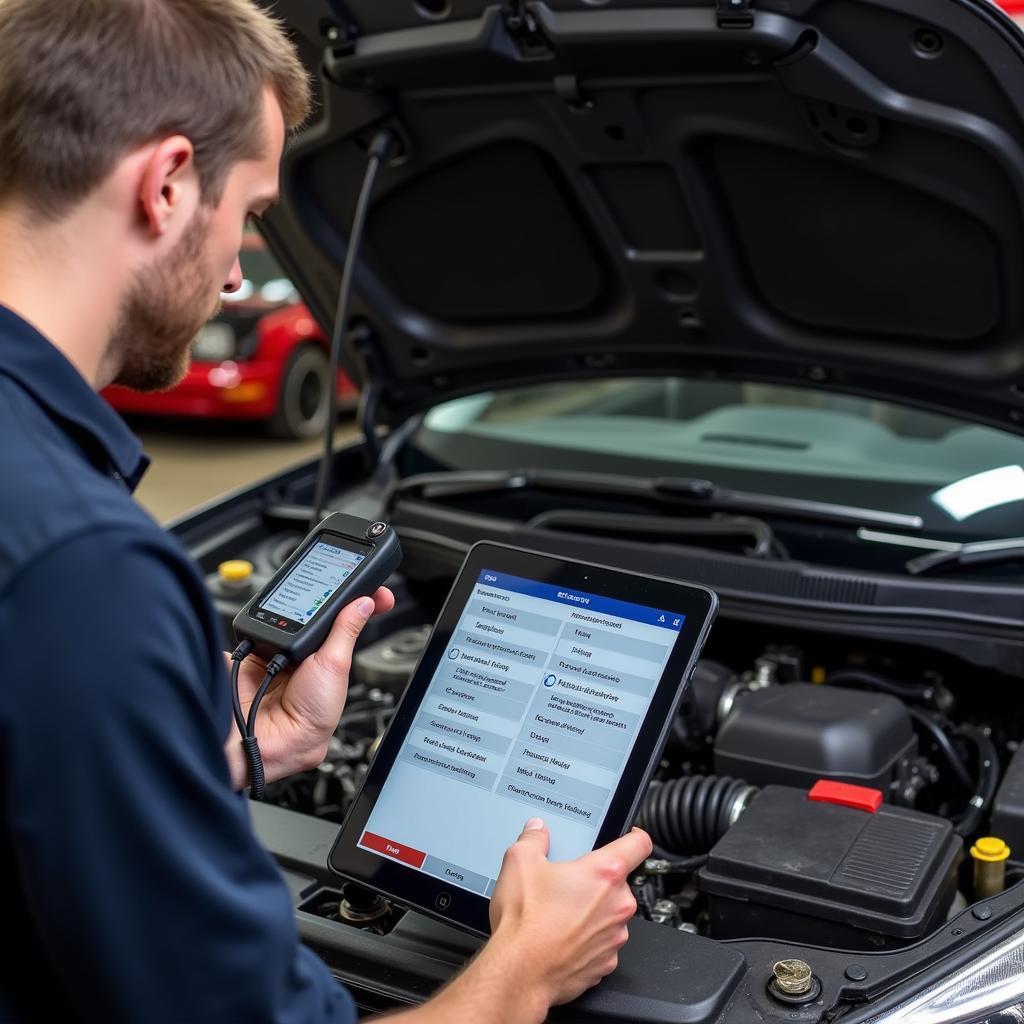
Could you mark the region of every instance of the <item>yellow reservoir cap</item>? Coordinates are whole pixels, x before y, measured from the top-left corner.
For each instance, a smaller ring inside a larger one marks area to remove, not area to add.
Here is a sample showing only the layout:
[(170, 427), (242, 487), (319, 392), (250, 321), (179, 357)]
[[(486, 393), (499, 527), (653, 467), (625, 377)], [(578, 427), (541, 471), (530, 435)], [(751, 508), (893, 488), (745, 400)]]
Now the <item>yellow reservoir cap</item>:
[(227, 582), (244, 582), (251, 578), (255, 568), (251, 562), (244, 560), (230, 560), (218, 564), (218, 574), (221, 579)]
[(1011, 851), (1008, 845), (1001, 839), (994, 837), (979, 838), (970, 851), (971, 856), (976, 860), (991, 863), (1002, 862), (1009, 858)]

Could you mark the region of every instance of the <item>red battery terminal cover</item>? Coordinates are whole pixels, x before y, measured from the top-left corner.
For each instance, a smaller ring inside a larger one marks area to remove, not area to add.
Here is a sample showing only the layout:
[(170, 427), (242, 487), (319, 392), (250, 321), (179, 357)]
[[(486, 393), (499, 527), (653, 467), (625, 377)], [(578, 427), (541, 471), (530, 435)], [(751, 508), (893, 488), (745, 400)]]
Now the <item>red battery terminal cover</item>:
[(817, 802), (829, 803), (875, 813), (883, 802), (883, 794), (881, 790), (828, 780), (819, 780), (808, 793), (808, 799)]

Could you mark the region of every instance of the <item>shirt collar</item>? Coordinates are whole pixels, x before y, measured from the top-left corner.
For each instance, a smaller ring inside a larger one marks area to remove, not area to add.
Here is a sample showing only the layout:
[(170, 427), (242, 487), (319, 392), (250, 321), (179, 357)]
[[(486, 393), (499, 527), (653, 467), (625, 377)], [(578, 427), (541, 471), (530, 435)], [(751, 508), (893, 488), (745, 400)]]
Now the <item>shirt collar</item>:
[(0, 374), (8, 375), (34, 396), (65, 429), (70, 425), (76, 434), (84, 434), (94, 442), (92, 447), (99, 450), (108, 462), (107, 470), (123, 480), (130, 490), (134, 490), (149, 464), (148, 458), (142, 453), (141, 444), (120, 417), (100, 395), (95, 392), (63, 353), (30, 324), (7, 307), (0, 305)]

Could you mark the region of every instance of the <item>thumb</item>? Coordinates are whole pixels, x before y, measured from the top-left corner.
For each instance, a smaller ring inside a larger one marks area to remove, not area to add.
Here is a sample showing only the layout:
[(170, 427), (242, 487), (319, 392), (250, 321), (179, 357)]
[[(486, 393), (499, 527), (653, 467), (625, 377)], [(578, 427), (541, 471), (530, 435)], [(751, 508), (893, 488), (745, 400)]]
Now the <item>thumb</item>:
[(374, 614), (375, 606), (374, 598), (362, 597), (348, 604), (338, 615), (325, 642), (315, 656), (323, 667), (333, 675), (347, 674), (350, 668), (354, 645), (367, 621)]
[(546, 858), (549, 850), (549, 834), (546, 826), (540, 818), (531, 818), (526, 823), (522, 832), (517, 840), (517, 844), (535, 847), (542, 857)]

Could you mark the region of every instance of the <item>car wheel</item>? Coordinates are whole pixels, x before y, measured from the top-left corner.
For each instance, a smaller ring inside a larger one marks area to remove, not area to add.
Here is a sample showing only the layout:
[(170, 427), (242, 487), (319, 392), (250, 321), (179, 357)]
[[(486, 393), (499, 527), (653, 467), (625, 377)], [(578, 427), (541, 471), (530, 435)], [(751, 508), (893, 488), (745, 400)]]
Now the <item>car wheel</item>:
[(270, 431), (274, 436), (291, 439), (308, 439), (322, 433), (326, 425), (331, 395), (329, 384), (330, 367), (327, 356), (318, 345), (307, 343), (296, 350), (289, 359), (282, 379), (277, 410), (269, 425)]

